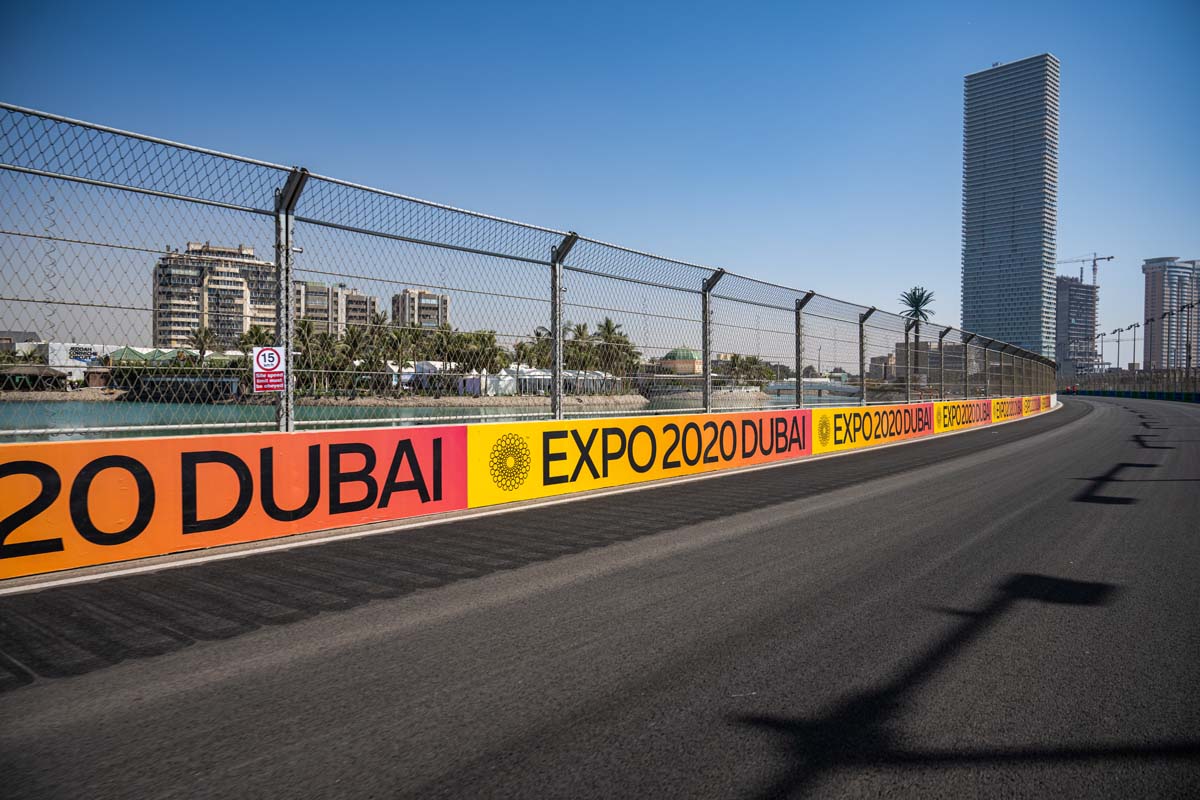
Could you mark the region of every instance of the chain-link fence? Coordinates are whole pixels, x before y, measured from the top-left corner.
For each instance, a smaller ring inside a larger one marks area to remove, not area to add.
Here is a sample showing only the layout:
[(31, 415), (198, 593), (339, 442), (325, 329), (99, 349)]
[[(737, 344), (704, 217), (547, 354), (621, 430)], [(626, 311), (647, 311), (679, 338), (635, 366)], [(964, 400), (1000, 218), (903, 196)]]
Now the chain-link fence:
[(1074, 376), (1061, 382), (1060, 389), (1068, 391), (1095, 391), (1133, 396), (1186, 395), (1188, 399), (1200, 395), (1200, 367), (1181, 366), (1177, 368), (1149, 370), (1114, 370), (1107, 372)]
[[(744, 409), (799, 405), (881, 403), (1052, 392), (1053, 362), (998, 341), (702, 266), (664, 258), (560, 231), (456, 209), (264, 162), (242, 158), (0, 104), (0, 440), (257, 430)], [(291, 378), (284, 392), (254, 392), (253, 348), (280, 345)]]

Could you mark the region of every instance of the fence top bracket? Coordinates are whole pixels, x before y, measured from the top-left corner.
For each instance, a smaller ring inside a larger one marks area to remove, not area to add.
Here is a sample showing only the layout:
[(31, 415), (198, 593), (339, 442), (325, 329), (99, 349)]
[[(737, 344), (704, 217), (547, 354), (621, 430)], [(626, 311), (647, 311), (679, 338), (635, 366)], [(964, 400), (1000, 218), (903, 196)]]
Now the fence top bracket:
[(722, 268), (719, 268), (703, 282), (703, 291), (709, 294), (726, 274), (726, 270)]
[(298, 167), (292, 169), (282, 189), (277, 192), (276, 199), (276, 212), (290, 215), (294, 213), (299, 198), (309, 177), (309, 173), (306, 168)]
[(570, 230), (559, 245), (552, 247), (552, 263), (562, 264), (571, 250), (575, 245), (579, 239), (578, 233)]

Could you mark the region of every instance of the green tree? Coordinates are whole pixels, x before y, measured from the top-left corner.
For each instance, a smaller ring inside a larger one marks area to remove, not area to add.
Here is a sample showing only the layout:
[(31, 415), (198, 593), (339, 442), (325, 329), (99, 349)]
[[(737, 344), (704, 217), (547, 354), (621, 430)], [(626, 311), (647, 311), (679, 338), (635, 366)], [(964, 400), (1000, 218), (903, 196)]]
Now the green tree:
[(596, 351), (594, 335), (589, 331), (587, 323), (574, 324), (568, 323), (564, 327), (564, 351), (563, 360), (565, 369), (580, 370), (595, 370), (598, 366), (598, 355)]
[(899, 300), (903, 307), (901, 315), (914, 321), (914, 348), (915, 356), (906, 353), (905, 363), (908, 368), (907, 372), (910, 377), (917, 372), (919, 365), (920, 343), (920, 323), (928, 321), (933, 314), (931, 308), (934, 298), (934, 293), (921, 286), (915, 286), (901, 293)]
[(237, 342), (237, 347), (242, 353), (247, 358), (255, 347), (262, 347), (271, 346), (274, 340), (272, 335), (268, 331), (262, 327), (257, 325), (252, 325), (249, 329), (240, 336)]
[(599, 344), (599, 358), (601, 369), (621, 377), (634, 373), (640, 360), (641, 354), (633, 346), (628, 336), (621, 330), (622, 325), (606, 316), (598, 325), (594, 338)]
[(533, 368), (548, 369), (551, 365), (551, 353), (552, 333), (547, 327), (539, 326), (533, 332), (531, 340), (519, 342), (516, 346), (516, 360)]
[(199, 360), (202, 363), (205, 357), (215, 346), (217, 342), (217, 333), (210, 327), (204, 326), (196, 329), (190, 337), (190, 346), (198, 352)]
[(362, 371), (370, 369), (368, 362), (371, 354), (371, 336), (368, 328), (360, 325), (349, 325), (340, 341), (339, 351), (337, 360), (341, 368), (340, 372), (345, 377), (341, 382), (342, 389), (356, 386), (358, 374)]

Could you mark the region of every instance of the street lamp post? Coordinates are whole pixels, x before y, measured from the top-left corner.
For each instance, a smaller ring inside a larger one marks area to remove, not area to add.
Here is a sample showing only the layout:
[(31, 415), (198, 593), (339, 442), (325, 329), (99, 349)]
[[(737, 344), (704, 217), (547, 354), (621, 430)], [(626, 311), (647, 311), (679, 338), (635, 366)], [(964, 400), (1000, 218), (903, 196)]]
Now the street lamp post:
[(1171, 341), (1169, 324), (1169, 318), (1174, 315), (1174, 310), (1166, 310), (1160, 317), (1160, 321), (1162, 325), (1160, 332), (1161, 345), (1164, 352), (1164, 366), (1166, 367), (1165, 386), (1165, 391), (1171, 391), (1171, 385), (1173, 382), (1173, 372), (1175, 365), (1175, 359), (1171, 351)]
[(1121, 375), (1121, 331), (1124, 331), (1123, 327), (1118, 327), (1114, 332), (1117, 336), (1117, 374)]
[(1154, 355), (1153, 328), (1154, 318), (1147, 318), (1144, 322), (1147, 332), (1145, 340), (1146, 349), (1146, 356), (1143, 360), (1142, 371), (1146, 372), (1151, 369), (1151, 366), (1154, 361)]
[(1185, 371), (1184, 375), (1185, 385), (1185, 390), (1191, 390), (1192, 372), (1192, 339), (1193, 333), (1191, 329), (1191, 319), (1192, 315), (1191, 311), (1200, 304), (1197, 300), (1181, 306), (1180, 311), (1185, 312), (1183, 316), (1184, 322), (1185, 362)]
[[(1141, 325), (1138, 323), (1133, 323), (1126, 328), (1126, 330), (1133, 330), (1133, 349), (1135, 362), (1136, 364), (1137, 355), (1136, 351), (1137, 347), (1137, 330)], [(1135, 370), (1133, 377), (1136, 388), (1137, 374)]]

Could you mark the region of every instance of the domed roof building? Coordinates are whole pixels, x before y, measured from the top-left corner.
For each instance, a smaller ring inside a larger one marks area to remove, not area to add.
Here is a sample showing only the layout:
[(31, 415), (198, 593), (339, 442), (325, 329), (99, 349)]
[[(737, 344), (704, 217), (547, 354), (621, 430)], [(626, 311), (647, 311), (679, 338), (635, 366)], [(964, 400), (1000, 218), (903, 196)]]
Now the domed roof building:
[(703, 373), (703, 357), (699, 351), (682, 346), (669, 350), (660, 361), (664, 368), (670, 369), (673, 373), (683, 375), (695, 375)]

